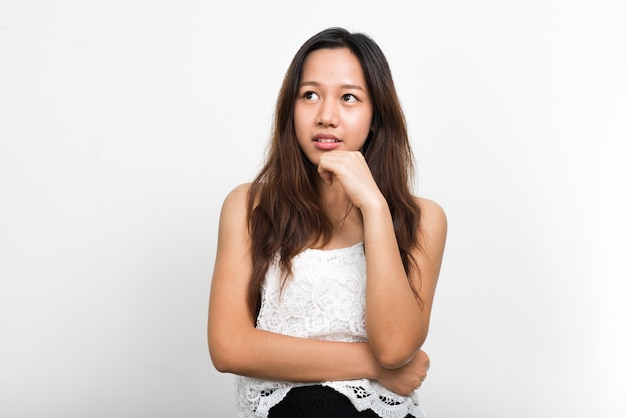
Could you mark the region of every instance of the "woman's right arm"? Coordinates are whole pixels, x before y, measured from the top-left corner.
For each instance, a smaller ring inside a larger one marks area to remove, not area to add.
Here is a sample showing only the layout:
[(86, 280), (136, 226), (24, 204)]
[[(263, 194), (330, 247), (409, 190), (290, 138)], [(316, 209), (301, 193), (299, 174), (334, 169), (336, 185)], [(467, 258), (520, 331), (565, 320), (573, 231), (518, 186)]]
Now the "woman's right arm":
[(374, 379), (395, 392), (405, 394), (418, 387), (425, 376), (428, 366), (428, 358), (424, 352), (403, 368), (388, 370), (379, 365), (368, 343), (354, 343), (322, 341), (288, 336), (257, 329), (247, 307), (247, 292), (252, 270), (250, 238), (247, 225), (246, 204), (249, 185), (236, 187), (227, 197), (222, 207), (220, 218), (217, 251), (211, 287), (208, 322), (208, 344), (212, 361), (218, 371), (271, 380), (308, 382), (345, 380), (363, 378)]

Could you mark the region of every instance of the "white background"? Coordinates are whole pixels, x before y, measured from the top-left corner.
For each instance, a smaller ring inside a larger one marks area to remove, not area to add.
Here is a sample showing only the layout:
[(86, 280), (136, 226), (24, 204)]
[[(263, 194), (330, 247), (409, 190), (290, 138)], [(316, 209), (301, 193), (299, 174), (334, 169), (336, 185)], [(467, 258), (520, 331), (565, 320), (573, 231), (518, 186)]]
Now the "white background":
[(5, 417), (230, 417), (233, 412), (232, 377), (213, 370), (206, 347), (206, 315), (220, 205), (229, 189), (252, 178), (262, 162), (278, 89), (290, 59), (304, 40), (324, 28), (337, 25), (371, 34), (388, 56), (407, 117), (418, 166), (418, 193), (441, 203), (449, 217), (449, 238), (426, 349), (433, 363), (420, 397), (432, 418), (626, 417), (625, 390), (625, 197), (626, 81), (625, 13), (619, 1), (343, 1), (60, 1), (4, 0), (0, 3), (0, 416)]

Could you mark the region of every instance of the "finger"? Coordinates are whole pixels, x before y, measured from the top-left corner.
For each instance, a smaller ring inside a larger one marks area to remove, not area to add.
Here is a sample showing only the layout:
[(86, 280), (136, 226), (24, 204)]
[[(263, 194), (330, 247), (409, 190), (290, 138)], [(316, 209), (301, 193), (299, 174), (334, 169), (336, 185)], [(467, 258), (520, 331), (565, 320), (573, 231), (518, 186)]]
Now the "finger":
[(332, 185), (333, 181), (333, 177), (331, 172), (323, 170), (318, 170), (318, 172), (323, 181), (329, 185)]

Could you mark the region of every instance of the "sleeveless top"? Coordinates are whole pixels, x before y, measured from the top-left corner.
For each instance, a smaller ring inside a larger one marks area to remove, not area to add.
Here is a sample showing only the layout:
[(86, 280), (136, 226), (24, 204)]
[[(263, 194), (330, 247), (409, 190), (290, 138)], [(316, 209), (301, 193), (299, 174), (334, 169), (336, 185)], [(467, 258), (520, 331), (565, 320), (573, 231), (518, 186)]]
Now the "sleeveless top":
[[(261, 289), (261, 308), (257, 320), (257, 328), (291, 336), (316, 339), (349, 342), (367, 342), (365, 323), (365, 289), (366, 267), (363, 242), (349, 247), (329, 250), (306, 249), (292, 259), (292, 275), (281, 291), (282, 275), (275, 259), (268, 270), (265, 282)], [(293, 387), (315, 384), (331, 387), (347, 397), (359, 412), (369, 408), (382, 418), (404, 418), (408, 413), (418, 418), (427, 418), (419, 404), (416, 391), (407, 397), (395, 394), (373, 380), (365, 379), (311, 383), (302, 383), (264, 380), (236, 375), (235, 386), (237, 416), (241, 418), (256, 417), (267, 417), (270, 409), (281, 401)]]

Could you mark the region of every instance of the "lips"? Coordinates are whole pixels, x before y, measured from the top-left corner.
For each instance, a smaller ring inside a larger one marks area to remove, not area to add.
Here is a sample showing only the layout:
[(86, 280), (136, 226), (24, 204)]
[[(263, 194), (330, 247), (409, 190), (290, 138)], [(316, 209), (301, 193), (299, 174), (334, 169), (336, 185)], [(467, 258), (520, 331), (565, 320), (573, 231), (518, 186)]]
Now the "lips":
[(339, 147), (342, 141), (334, 136), (328, 135), (319, 135), (314, 137), (313, 141), (316, 147), (321, 150), (331, 150)]
[(314, 143), (316, 148), (320, 150), (327, 151), (333, 150), (341, 145), (341, 141), (337, 139), (317, 139), (312, 142)]

